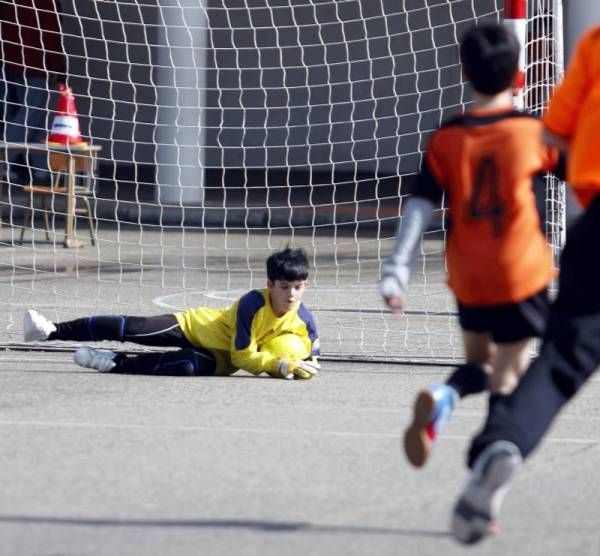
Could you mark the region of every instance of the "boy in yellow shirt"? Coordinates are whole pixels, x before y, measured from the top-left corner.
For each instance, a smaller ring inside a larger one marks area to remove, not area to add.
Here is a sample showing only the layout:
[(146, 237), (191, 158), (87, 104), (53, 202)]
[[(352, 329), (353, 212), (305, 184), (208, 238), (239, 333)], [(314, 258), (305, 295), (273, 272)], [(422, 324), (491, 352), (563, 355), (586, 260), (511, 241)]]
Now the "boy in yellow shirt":
[[(318, 373), (319, 340), (313, 315), (301, 301), (306, 288), (309, 269), (308, 260), (304, 250), (288, 248), (271, 255), (267, 260), (267, 288), (249, 291), (228, 308), (199, 307), (176, 313), (147, 317), (116, 315), (86, 317), (66, 322), (53, 323), (34, 310), (28, 310), (24, 317), (24, 338), (26, 342), (59, 340), (80, 341), (99, 341), (104, 340), (130, 342), (151, 346), (181, 348), (175, 351), (153, 352), (133, 355), (98, 350), (85, 346), (75, 351), (74, 360), (78, 365), (103, 372), (181, 376), (229, 375), (241, 368), (257, 376), (264, 372), (274, 377), (309, 379)], [(290, 348), (289, 355), (274, 354), (260, 348), (286, 333), (300, 338), (306, 347), (305, 358), (298, 358), (297, 349)]]

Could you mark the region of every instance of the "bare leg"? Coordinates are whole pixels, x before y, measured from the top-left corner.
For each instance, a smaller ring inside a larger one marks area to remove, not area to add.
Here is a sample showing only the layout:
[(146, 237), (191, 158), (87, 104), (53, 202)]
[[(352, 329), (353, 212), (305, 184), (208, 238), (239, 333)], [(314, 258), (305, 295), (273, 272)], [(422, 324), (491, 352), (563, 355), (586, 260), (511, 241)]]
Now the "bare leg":
[(492, 394), (508, 395), (513, 391), (526, 371), (530, 362), (530, 354), (532, 339), (528, 338), (515, 342), (497, 344), (496, 356), (492, 368), (492, 373), (490, 377), (490, 390)]
[(496, 356), (497, 348), (496, 344), (493, 342), (489, 333), (480, 333), (468, 331), (463, 331), (463, 342), (464, 346), (466, 363), (472, 363), (482, 365), (487, 371), (491, 373), (492, 367)]

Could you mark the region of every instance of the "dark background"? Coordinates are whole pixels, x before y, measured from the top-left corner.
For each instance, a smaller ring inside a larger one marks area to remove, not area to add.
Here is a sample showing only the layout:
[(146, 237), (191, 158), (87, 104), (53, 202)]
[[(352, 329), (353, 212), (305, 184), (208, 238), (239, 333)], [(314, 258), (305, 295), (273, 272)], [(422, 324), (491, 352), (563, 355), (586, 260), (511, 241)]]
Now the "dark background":
[[(64, 45), (68, 58), (69, 83), (75, 92), (83, 131), (102, 147), (97, 194), (110, 198), (123, 197), (151, 203), (156, 197), (157, 118), (160, 99), (157, 87), (182, 82), (177, 95), (197, 94), (189, 84), (189, 71), (171, 67), (160, 73), (157, 69), (170, 54), (158, 42), (165, 12), (171, 26), (164, 32), (173, 48), (184, 47), (189, 55), (188, 66), (196, 65), (206, 85), (196, 101), (205, 105), (204, 127), (197, 140), (205, 143), (205, 203), (214, 205), (321, 204), (359, 197), (371, 199), (397, 196), (401, 182), (396, 176), (415, 173), (429, 132), (436, 127), (447, 112), (457, 109), (467, 97), (457, 64), (457, 35), (477, 17), (498, 17), (501, 0), (456, 1), (436, 0), (327, 1), (287, 0), (209, 0), (204, 11), (197, 0), (176, 3), (164, 1), (162, 15), (158, 2), (102, 2), (62, 0)], [(190, 125), (183, 110), (169, 109), (160, 114), (160, 125)], [(185, 21), (205, 20), (204, 28), (186, 26)]]

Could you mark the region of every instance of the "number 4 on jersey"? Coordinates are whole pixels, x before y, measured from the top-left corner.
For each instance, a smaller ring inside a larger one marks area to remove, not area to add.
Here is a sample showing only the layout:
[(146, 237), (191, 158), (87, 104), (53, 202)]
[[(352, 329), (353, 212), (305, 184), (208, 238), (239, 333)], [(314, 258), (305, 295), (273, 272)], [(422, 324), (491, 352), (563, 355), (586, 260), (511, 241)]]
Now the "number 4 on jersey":
[(505, 209), (499, 194), (499, 189), (498, 170), (496, 162), (492, 155), (484, 155), (480, 160), (476, 168), (474, 184), (472, 194), (469, 201), (469, 216), (473, 219), (489, 219), (492, 226), (493, 235), (497, 237), (502, 234), (502, 221), (505, 214)]

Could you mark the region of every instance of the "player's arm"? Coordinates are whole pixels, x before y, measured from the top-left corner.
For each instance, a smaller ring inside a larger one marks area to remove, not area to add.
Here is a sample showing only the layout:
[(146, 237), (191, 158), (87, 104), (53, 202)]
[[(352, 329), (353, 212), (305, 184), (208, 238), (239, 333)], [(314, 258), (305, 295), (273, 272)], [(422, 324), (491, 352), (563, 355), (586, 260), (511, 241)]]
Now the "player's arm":
[(544, 125), (547, 131), (548, 140), (558, 146), (568, 145), (570, 139), (573, 134), (580, 114), (580, 110), (590, 89), (591, 79), (588, 68), (588, 60), (592, 59), (593, 51), (592, 33), (588, 33), (579, 43), (566, 72), (564, 79), (555, 89), (543, 119)]
[[(543, 120), (546, 131), (544, 137), (546, 143), (560, 148), (566, 152), (580, 116), (580, 111), (592, 86), (593, 78), (589, 70), (589, 61), (594, 57), (594, 49), (596, 49), (599, 30), (595, 28), (584, 36), (578, 44), (570, 62), (563, 81), (556, 87)], [(596, 190), (573, 188), (574, 192), (580, 204), (585, 207), (597, 194)]]
[[(542, 137), (549, 153), (549, 159), (553, 161), (547, 169), (551, 172), (559, 179), (563, 181), (567, 180), (567, 165), (569, 146), (568, 138), (554, 134), (545, 129)], [(597, 194), (597, 190), (593, 189), (572, 188), (567, 182), (566, 187), (570, 189), (580, 207), (587, 207)]]
[(256, 375), (266, 372), (272, 372), (278, 370), (281, 361), (270, 353), (258, 351), (254, 322), (257, 314), (264, 304), (262, 297), (258, 292), (251, 292), (240, 299), (236, 312), (230, 350), (230, 354), (233, 365)]
[(259, 375), (264, 372), (275, 378), (291, 379), (292, 378), (309, 379), (318, 374), (320, 366), (316, 357), (312, 357), (308, 360), (299, 360), (277, 357), (266, 351), (259, 351), (255, 340), (252, 340), (244, 349), (232, 349), (231, 354), (231, 358), (234, 365), (256, 375)]
[[(279, 368), (275, 371), (271, 371), (267, 373), (276, 378), (290, 378), (309, 379), (317, 375), (320, 369), (320, 365), (318, 361), (320, 354), (320, 343), (314, 318), (310, 310), (301, 302), (297, 309), (297, 315), (305, 327), (294, 330), (294, 335), (302, 339), (304, 349), (308, 340), (310, 344), (310, 354), (304, 359), (294, 359), (293, 355), (281, 358)], [(291, 349), (288, 353), (293, 354), (295, 349)]]
[(256, 339), (256, 326), (255, 319), (264, 302), (258, 292), (251, 292), (241, 298), (236, 311), (236, 319), (231, 343), (230, 354), (233, 365), (256, 375), (266, 372), (271, 376), (279, 378), (311, 378), (318, 373), (319, 365), (317, 361), (303, 361), (289, 360), (277, 357), (266, 351), (259, 351)]
[(431, 221), (435, 209), (440, 205), (443, 195), (443, 190), (438, 183), (433, 167), (435, 163), (433, 153), (429, 152), (425, 158), (418, 178), (415, 192), (404, 204), (401, 220), (399, 224), (392, 253), (384, 260), (380, 285), (380, 292), (386, 304), (394, 314), (401, 313), (405, 304), (412, 265), (414, 261), (417, 248), (420, 242), (422, 234), (426, 231)]
[(265, 305), (265, 300), (259, 291), (253, 290), (241, 297), (235, 310), (234, 321), (231, 325), (232, 329), (232, 334), (230, 348), (230, 355), (233, 365), (256, 375), (277, 369), (279, 362), (271, 353), (259, 351), (256, 339), (256, 317)]
[(253, 341), (241, 350), (232, 345), (231, 356), (232, 363), (237, 367), (245, 370), (253, 374), (258, 375), (264, 372), (272, 372), (279, 369), (280, 361), (268, 352), (259, 352), (256, 343)]
[(557, 145), (550, 142), (546, 142), (545, 134), (543, 139), (546, 143), (543, 154), (545, 157), (544, 170), (553, 173), (558, 179), (563, 181), (566, 180), (567, 158), (568, 160), (567, 152), (560, 149)]
[[(304, 324), (304, 331), (298, 331), (300, 336), (305, 336), (310, 342), (310, 355), (305, 361), (295, 361), (292, 366), (296, 369), (292, 371), (295, 378), (311, 378), (319, 372), (320, 366), (318, 359), (320, 356), (320, 343), (316, 323), (311, 311), (302, 303), (300, 303), (297, 314)], [(281, 374), (282, 368), (279, 369)]]

